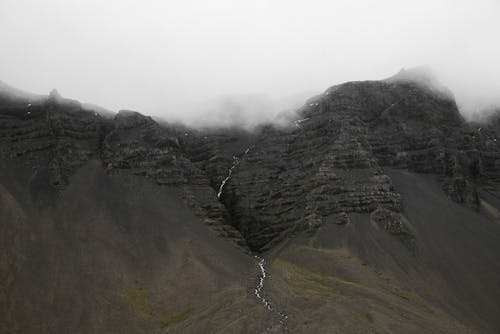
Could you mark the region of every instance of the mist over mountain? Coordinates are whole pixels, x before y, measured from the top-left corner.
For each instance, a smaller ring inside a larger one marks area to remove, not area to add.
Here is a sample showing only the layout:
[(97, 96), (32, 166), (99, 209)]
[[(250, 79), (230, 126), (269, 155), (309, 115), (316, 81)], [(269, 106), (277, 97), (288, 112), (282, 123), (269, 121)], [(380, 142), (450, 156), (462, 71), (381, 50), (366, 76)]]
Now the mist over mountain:
[[(269, 96), (264, 94), (230, 95), (212, 99), (186, 109), (184, 113), (176, 112), (169, 112), (155, 117), (160, 122), (176, 123), (200, 129), (209, 128), (229, 128), (234, 127), (252, 131), (263, 124), (272, 123), (278, 126), (288, 124), (290, 120), (297, 117), (296, 112), (308, 98), (320, 93), (309, 91), (292, 95), (279, 99), (273, 99)], [(416, 66), (418, 67), (402, 68), (395, 74), (384, 79), (388, 82), (410, 82), (417, 83), (420, 87), (428, 89), (447, 98), (456, 99), (454, 92), (442, 83), (434, 70), (428, 66)], [(462, 115), (468, 119), (483, 122), (500, 108), (500, 100), (497, 104), (495, 99), (468, 101), (465, 108), (457, 99), (457, 106)], [(4, 97), (9, 96), (23, 102), (30, 101), (38, 101), (43, 98), (43, 95), (27, 92), (1, 82), (0, 89)], [(82, 103), (83, 108), (87, 110), (93, 110), (106, 117), (111, 117), (118, 112), (113, 111), (93, 103)]]
[(93, 333), (244, 333), (274, 333), (495, 334), (500, 332), (500, 43), (500, 3), (495, 0), (462, 1), (268, 0), (240, 1), (162, 0), (0, 0), (0, 229), (0, 333), (82, 334)]
[(250, 131), (255, 129), (257, 126), (268, 123), (280, 123), (280, 118), (286, 115), (290, 117), (295, 117), (295, 112), (304, 102), (309, 97), (314, 94), (309, 92), (298, 94), (277, 100), (273, 99), (266, 95), (230, 95), (207, 101), (200, 105), (195, 107), (195, 111), (189, 112), (184, 115), (167, 115), (162, 117), (162, 119), (176, 121), (183, 123), (196, 128), (227, 128), (236, 127), (245, 129)]
[(137, 110), (147, 114), (168, 119), (181, 118), (187, 121), (206, 118), (216, 102), (248, 96), (263, 96), (272, 102), (266, 115), (258, 112), (246, 101), (241, 108), (249, 112), (243, 118), (255, 121), (251, 113), (268, 120), (284, 109), (296, 108), (287, 97), (322, 91), (327, 87), (349, 81), (385, 79), (402, 68), (427, 65), (434, 69), (439, 80), (452, 91), (463, 114), (468, 115), (485, 105), (499, 104), (500, 79), (498, 37), (500, 4), (496, 0), (465, 1), (431, 0), (408, 3), (394, 0), (372, 1), (280, 0), (271, 2), (263, 0), (249, 2), (224, 0), (210, 1), (120, 1), (74, 0), (22, 1), (7, 0), (0, 2), (0, 30), (9, 32), (0, 36), (0, 78), (12, 85), (43, 95), (55, 87), (64, 95), (95, 104), (116, 112), (122, 109)]
[[(369, 332), (402, 333), (496, 333), (498, 329), (500, 214), (500, 113), (492, 110), (485, 119), (472, 122), (462, 116), (452, 95), (426, 70), (408, 68), (384, 80), (348, 82), (331, 87), (307, 99), (299, 109), (251, 128), (232, 99), (225, 101), (235, 120), (210, 127), (193, 127), (154, 119), (137, 112), (123, 110), (114, 115), (60, 95), (55, 89), (45, 96), (33, 96), (4, 84), (0, 92), (0, 228), (1, 332), (74, 333), (174, 333), (252, 333), (264, 331), (278, 333)], [(267, 106), (257, 99), (255, 109)]]

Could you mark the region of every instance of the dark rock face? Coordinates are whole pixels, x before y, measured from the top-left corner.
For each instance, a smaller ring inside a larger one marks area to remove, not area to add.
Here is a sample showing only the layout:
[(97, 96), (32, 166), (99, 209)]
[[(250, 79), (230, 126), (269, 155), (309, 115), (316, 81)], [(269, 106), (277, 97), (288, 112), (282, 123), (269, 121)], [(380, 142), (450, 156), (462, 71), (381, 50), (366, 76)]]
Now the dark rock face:
[[(325, 93), (310, 100), (300, 111), (301, 119), (284, 129), (269, 127), (262, 128), (250, 150), (231, 179), (223, 198), (231, 216), (231, 222), (244, 236), (251, 248), (255, 250), (267, 249), (284, 236), (294, 231), (333, 222), (351, 212), (370, 213), (380, 206), (392, 212), (400, 211), (401, 197), (393, 190), (390, 179), (383, 171), (383, 166), (408, 169), (417, 172), (438, 174), (442, 180), (443, 190), (455, 201), (476, 208), (479, 202), (477, 187), (483, 180), (492, 180), (483, 176), (481, 151), (485, 149), (471, 132), (470, 125), (461, 117), (453, 100), (410, 82), (399, 83), (387, 82), (353, 82), (330, 88)], [(498, 158), (498, 151), (490, 153), (495, 162)]]
[(0, 116), (0, 150), (4, 158), (17, 158), (34, 169), (35, 178), (45, 173), (50, 184), (55, 187), (63, 187), (67, 185), (68, 177), (72, 174), (87, 161), (98, 154), (100, 142), (106, 131), (106, 122), (97, 114), (82, 110), (78, 102), (61, 98), (53, 94), (41, 104), (29, 104), (21, 106), (2, 106)]
[[(440, 176), (442, 187), (452, 200), (476, 208), (479, 203), (478, 186), (483, 185), (494, 189), (500, 170), (498, 145), (492, 140), (498, 132), (498, 127), (491, 126), (482, 130), (476, 125), (467, 123), (460, 115), (454, 101), (446, 95), (436, 93), (409, 81), (399, 82), (393, 78), (387, 81), (352, 82), (330, 88), (321, 95), (310, 99), (299, 112), (301, 118), (287, 127), (262, 126), (256, 133), (233, 130), (194, 130), (168, 125), (161, 125), (150, 118), (133, 111), (121, 111), (112, 119), (103, 118), (98, 113), (86, 110), (76, 101), (64, 99), (54, 90), (41, 104), (3, 105), (0, 116), (0, 149), (3, 157), (19, 160), (33, 168), (34, 179), (45, 180), (56, 189), (66, 187), (70, 176), (89, 159), (100, 159), (109, 174), (128, 173), (145, 177), (158, 184), (182, 189), (185, 201), (201, 219), (238, 244), (256, 251), (266, 250), (291, 233), (331, 223), (344, 224), (349, 221), (348, 213), (373, 213), (378, 207), (397, 214), (401, 207), (401, 197), (392, 187), (391, 180), (384, 172), (383, 167), (401, 168), (422, 173), (432, 173)], [(227, 176), (233, 163), (233, 156), (239, 161)], [(220, 184), (227, 178), (222, 190)], [(220, 199), (215, 195), (221, 190)]]
[(471, 146), (475, 145), (475, 159), (470, 168), (470, 173), (480, 180), (483, 189), (496, 194), (496, 196), (500, 195), (497, 185), (500, 181), (500, 162), (498, 159), (498, 152), (500, 148), (500, 108), (492, 108), (489, 112), (473, 122), (470, 123), (469, 130), (467, 134), (467, 138)]

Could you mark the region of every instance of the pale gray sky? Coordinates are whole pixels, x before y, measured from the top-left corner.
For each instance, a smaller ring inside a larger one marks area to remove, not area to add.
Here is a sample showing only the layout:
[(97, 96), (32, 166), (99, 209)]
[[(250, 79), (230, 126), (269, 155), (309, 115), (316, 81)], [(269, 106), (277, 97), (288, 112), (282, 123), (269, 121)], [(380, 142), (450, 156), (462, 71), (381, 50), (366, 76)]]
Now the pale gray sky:
[(500, 99), (500, 0), (421, 0), (417, 1), (389, 0), (358, 1), (354, 0), (246, 0), (0, 0), (0, 80), (23, 89), (44, 94), (56, 87), (62, 95), (116, 110), (125, 108), (166, 117), (197, 118), (207, 110), (217, 109), (218, 101), (232, 95), (244, 101), (256, 96), (265, 101), (254, 104), (250, 112), (271, 113), (290, 104), (290, 97), (322, 91), (331, 85), (350, 80), (379, 79), (392, 75), (401, 68), (427, 64), (434, 68), (442, 82), (452, 88), (460, 103), (473, 104), (479, 101)]

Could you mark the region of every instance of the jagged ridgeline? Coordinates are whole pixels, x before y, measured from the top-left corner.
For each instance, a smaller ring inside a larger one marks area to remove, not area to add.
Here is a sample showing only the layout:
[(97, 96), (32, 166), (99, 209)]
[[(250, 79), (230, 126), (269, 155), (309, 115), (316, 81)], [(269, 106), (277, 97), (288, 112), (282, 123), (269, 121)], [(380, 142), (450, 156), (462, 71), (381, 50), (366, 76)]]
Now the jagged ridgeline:
[[(374, 258), (382, 243), (369, 236), (367, 228), (380, 231), (392, 246), (390, 257), (405, 259), (409, 264), (379, 264), (400, 277), (440, 266), (422, 259), (431, 254), (426, 245), (433, 232), (418, 225), (420, 211), (409, 201), (423, 181), (405, 182), (414, 177), (432, 177), (437, 187), (435, 201), (449, 201), (469, 214), (498, 220), (500, 169), (499, 123), (496, 115), (490, 116), (490, 125), (468, 122), (460, 114), (451, 93), (424, 80), (410, 80), (404, 71), (384, 81), (351, 82), (332, 87), (307, 101), (287, 125), (263, 124), (252, 132), (239, 129), (193, 129), (182, 125), (160, 122), (134, 111), (123, 111), (113, 114), (97, 107), (61, 97), (55, 90), (48, 96), (27, 95), (3, 85), (0, 101), (1, 208), (3, 251), (5, 255), (1, 269), (3, 286), (13, 290), (3, 304), (6, 330), (22, 328), (20, 324), (46, 302), (34, 302), (34, 307), (19, 312), (24, 289), (54, 291), (49, 278), (58, 270), (77, 265), (59, 283), (73, 291), (70, 283), (76, 276), (80, 288), (96, 298), (102, 289), (111, 306), (96, 302), (102, 312), (111, 312), (113, 320), (105, 324), (132, 331), (172, 328), (196, 333), (196, 327), (182, 327), (188, 319), (198, 319), (200, 326), (207, 326), (197, 306), (187, 302), (193, 298), (208, 304), (215, 299), (211, 294), (225, 284), (234, 288), (229, 295), (217, 295), (213, 311), (220, 320), (229, 309), (244, 309), (255, 301), (249, 302), (247, 278), (258, 275), (250, 253), (261, 254), (290, 253), (294, 249), (284, 245), (307, 240), (307, 247), (323, 248), (330, 242), (320, 239), (331, 232), (338, 248), (349, 248), (360, 257)], [(90, 302), (77, 304), (77, 313), (54, 322), (53, 328), (76, 328), (76, 319), (81, 316), (85, 332), (104, 331), (97, 323), (101, 318), (88, 309)], [(201, 272), (208, 285), (199, 286), (201, 297), (182, 297), (178, 305), (162, 305), (164, 298), (178, 298), (172, 291), (159, 289), (160, 281), (188, 289), (200, 283), (194, 279)], [(87, 251), (99, 258), (99, 251), (113, 259), (108, 273), (104, 262), (98, 267), (107, 272), (104, 280), (94, 271), (83, 281), (85, 262)], [(240, 332), (263, 315), (258, 310), (252, 319), (232, 321), (230, 332)], [(44, 287), (27, 288), (30, 275), (36, 275), (38, 269), (45, 273)], [(290, 273), (307, 275), (281, 258), (270, 264)], [(141, 315), (127, 323), (119, 324), (121, 312), (134, 312)], [(499, 274), (493, 266), (488, 272), (485, 287), (491, 287)], [(445, 304), (457, 318), (467, 307)], [(294, 312), (283, 303), (278, 307), (289, 315), (292, 331)], [(73, 300), (59, 290), (52, 298), (62, 298), (68, 306)], [(220, 323), (205, 327), (215, 332), (221, 330)], [(61, 263), (51, 258), (67, 251)], [(422, 282), (420, 292), (433, 295)], [(465, 263), (480, 254), (465, 254)], [(94, 239), (100, 240), (98, 250), (91, 247)], [(307, 276), (314, 281), (326, 280), (321, 276)], [(27, 322), (31, 331), (40, 328), (34, 323)], [(183, 276), (185, 266), (192, 276)], [(498, 286), (491, 297), (500, 295)], [(460, 288), (449, 287), (451, 294)], [(482, 322), (472, 317), (470, 323)], [(50, 325), (41, 331), (51, 332)]]

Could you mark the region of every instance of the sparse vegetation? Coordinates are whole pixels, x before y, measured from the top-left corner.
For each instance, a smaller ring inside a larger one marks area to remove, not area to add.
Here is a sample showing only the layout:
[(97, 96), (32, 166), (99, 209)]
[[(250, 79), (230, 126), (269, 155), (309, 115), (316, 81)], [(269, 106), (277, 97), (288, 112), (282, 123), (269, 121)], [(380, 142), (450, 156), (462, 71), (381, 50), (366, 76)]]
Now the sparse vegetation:
[(281, 259), (277, 259), (272, 263), (285, 272), (285, 279), (295, 293), (302, 296), (308, 296), (317, 295), (325, 297), (334, 297), (342, 294), (346, 294), (347, 290), (339, 289), (343, 287), (346, 288), (358, 285), (355, 283), (346, 281), (334, 276), (324, 274), (306, 269), (298, 266), (290, 262)]
[(136, 313), (143, 316), (151, 314), (151, 310), (150, 303), (147, 290), (141, 287), (134, 289), (122, 289), (122, 293), (125, 298), (132, 307)]
[(374, 318), (372, 314), (371, 315), (370, 311), (368, 311), (363, 314), (366, 319), (370, 322), (372, 323), (374, 322)]
[(190, 317), (194, 310), (191, 308), (189, 308), (181, 312), (171, 314), (167, 313), (162, 314), (158, 319), (162, 328), (170, 326), (184, 321)]

